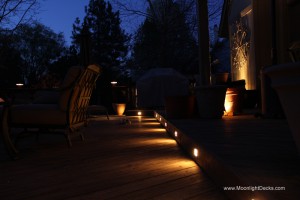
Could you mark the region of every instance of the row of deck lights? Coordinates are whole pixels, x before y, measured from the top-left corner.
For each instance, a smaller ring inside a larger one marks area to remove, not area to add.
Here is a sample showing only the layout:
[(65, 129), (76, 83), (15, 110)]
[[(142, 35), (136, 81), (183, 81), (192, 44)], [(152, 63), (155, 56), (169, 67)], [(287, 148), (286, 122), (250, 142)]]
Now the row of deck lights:
[[(167, 132), (171, 133), (172, 136), (180, 146), (181, 143), (181, 139), (179, 131), (175, 129), (175, 127), (169, 124), (168, 123), (162, 116), (157, 113), (155, 113), (155, 117), (166, 130)], [(199, 149), (195, 147), (193, 147), (189, 152), (190, 155), (191, 153), (193, 158), (194, 157), (195, 159), (199, 157)], [(195, 144), (194, 146), (196, 146)]]

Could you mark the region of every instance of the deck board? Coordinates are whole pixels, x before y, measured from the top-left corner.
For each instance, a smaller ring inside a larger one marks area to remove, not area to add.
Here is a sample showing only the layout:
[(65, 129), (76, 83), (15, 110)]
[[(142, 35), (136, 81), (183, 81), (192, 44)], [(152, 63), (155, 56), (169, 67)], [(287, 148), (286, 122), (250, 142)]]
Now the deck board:
[[(204, 150), (208, 153), (210, 160), (204, 160), (202, 166), (215, 181), (219, 183), (221, 187), (226, 186), (237, 186), (241, 184), (245, 186), (259, 186), (286, 187), (285, 191), (259, 191), (263, 196), (275, 199), (300, 199), (300, 159), (287, 122), (283, 119), (266, 119), (256, 118), (251, 115), (244, 115), (242, 116), (224, 117), (218, 120), (192, 119), (166, 119), (172, 124), (194, 143), (198, 144)], [(231, 192), (230, 197), (232, 198), (240, 192)], [(227, 173), (223, 178), (220, 171)], [(162, 116), (165, 113), (161, 112)]]
[(93, 118), (86, 130), (84, 142), (77, 138), (73, 138), (73, 148), (68, 148), (64, 137), (60, 135), (41, 135), (38, 141), (31, 137), (24, 138), (17, 144), (23, 158), (15, 161), (8, 161), (3, 152), (3, 146), (1, 146), (0, 163), (0, 199), (118, 199), (227, 199), (222, 189), (215, 185), (211, 180), (199, 167), (194, 161), (180, 151), (175, 141), (168, 136), (166, 132), (154, 118), (143, 117), (141, 121), (136, 117), (129, 117), (131, 124), (121, 124), (119, 117), (111, 117), (109, 121), (105, 117)]

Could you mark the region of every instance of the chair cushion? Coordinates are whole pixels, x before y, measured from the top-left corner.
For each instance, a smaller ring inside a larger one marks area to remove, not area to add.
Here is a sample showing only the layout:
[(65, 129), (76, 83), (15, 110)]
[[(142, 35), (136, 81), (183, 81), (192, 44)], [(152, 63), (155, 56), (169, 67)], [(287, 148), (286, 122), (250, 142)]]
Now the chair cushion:
[(19, 105), (13, 105), (11, 108), (11, 121), (13, 124), (32, 125), (37, 125), (37, 127), (45, 125), (65, 125), (66, 123), (66, 112), (61, 111), (59, 108), (58, 104), (21, 104)]
[(56, 90), (40, 90), (35, 93), (35, 95), (33, 103), (36, 104), (58, 104), (60, 96), (60, 91)]

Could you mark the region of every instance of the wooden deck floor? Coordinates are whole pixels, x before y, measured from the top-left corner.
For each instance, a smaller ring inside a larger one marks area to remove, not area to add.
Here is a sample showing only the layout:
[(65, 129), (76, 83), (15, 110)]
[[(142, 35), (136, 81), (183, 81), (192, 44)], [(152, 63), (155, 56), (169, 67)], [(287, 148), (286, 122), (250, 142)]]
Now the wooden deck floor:
[(41, 135), (38, 142), (33, 137), (23, 138), (18, 145), (22, 158), (15, 161), (8, 161), (1, 145), (0, 162), (0, 199), (6, 200), (13, 199), (86, 199), (181, 199), (214, 199), (221, 200), (226, 198), (222, 189), (217, 187), (199, 167), (188, 157), (180, 151), (175, 141), (168, 136), (166, 132), (154, 118), (145, 118), (129, 117), (131, 124), (122, 124), (119, 118), (113, 117), (108, 121), (105, 116), (92, 120), (86, 131), (86, 139), (83, 143), (80, 139), (73, 139), (73, 148), (68, 148), (63, 136), (59, 135)]
[[(243, 116), (225, 117), (219, 120), (189, 119), (175, 120), (163, 118), (162, 123), (168, 122), (169, 133), (175, 129), (181, 134), (178, 140), (182, 147), (186, 149), (196, 146), (199, 148), (200, 154), (198, 162), (211, 178), (222, 187), (237, 187), (235, 186), (250, 187), (239, 191), (227, 191), (227, 195), (234, 199), (280, 199), (284, 200), (289, 199), (300, 199), (300, 159), (288, 125), (286, 120), (272, 119), (265, 119), (255, 118), (251, 115)], [(284, 187), (284, 190), (278, 191), (274, 191), (269, 188)], [(263, 188), (266, 190), (259, 190), (254, 188), (255, 186)]]

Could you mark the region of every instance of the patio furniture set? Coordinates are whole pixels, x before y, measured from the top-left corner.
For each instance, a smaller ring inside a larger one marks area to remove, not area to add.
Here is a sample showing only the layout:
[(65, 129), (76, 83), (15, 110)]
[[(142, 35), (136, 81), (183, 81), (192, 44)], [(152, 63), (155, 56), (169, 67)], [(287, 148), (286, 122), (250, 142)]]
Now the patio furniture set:
[(87, 112), (92, 92), (94, 88), (96, 81), (100, 74), (101, 69), (95, 65), (90, 65), (84, 69), (81, 67), (76, 66), (70, 68), (62, 83), (61, 87), (57, 89), (36, 92), (34, 102), (23, 104), (15, 104), (3, 98), (0, 108), (1, 120), (1, 133), (6, 149), (12, 158), (17, 158), (19, 153), (14, 144), (11, 138), (11, 128), (22, 128), (26, 132), (32, 132), (39, 134), (41, 131), (46, 132), (57, 130), (63, 130), (63, 133), (67, 140), (69, 146), (72, 146), (71, 137), (80, 135), (83, 141), (84, 136), (81, 128), (87, 125)]

